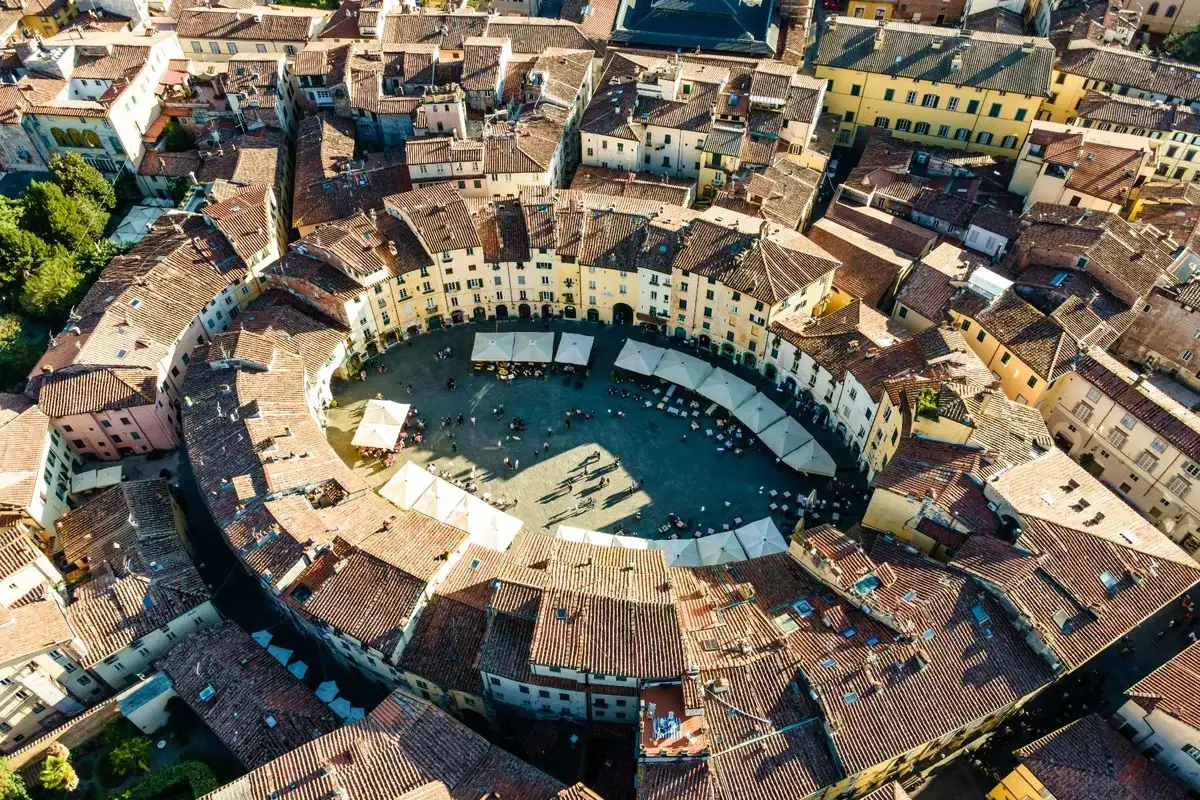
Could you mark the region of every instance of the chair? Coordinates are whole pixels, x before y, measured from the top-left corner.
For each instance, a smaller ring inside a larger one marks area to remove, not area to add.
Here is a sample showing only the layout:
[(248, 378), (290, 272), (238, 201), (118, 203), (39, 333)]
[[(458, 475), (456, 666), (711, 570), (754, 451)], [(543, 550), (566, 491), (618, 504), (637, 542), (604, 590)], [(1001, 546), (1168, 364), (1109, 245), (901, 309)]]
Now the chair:
[(733, 521), (735, 523), (733, 524), (741, 525), (743, 520), (739, 517), (735, 517)]
[(706, 533), (711, 535), (712, 534), (714, 533), (714, 529), (710, 527), (711, 528), (707, 528)]
[(665, 404), (661, 402), (660, 401), (657, 405), (657, 409), (659, 410), (663, 410), (665, 406)]
[(772, 512), (776, 511), (778, 508), (778, 504), (774, 503), (770, 503), (769, 507)]

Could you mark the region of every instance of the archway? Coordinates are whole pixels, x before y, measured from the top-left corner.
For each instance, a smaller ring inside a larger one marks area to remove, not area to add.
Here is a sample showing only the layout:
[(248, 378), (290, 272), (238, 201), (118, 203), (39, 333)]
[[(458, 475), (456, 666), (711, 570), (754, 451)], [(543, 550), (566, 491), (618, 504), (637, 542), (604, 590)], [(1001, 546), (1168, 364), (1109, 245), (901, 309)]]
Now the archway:
[(633, 310), (627, 303), (618, 303), (613, 306), (613, 324), (630, 324), (633, 319)]
[(444, 323), (442, 317), (439, 315), (434, 315), (429, 318), (427, 324), (430, 331), (441, 329)]
[(587, 309), (587, 320), (593, 322), (599, 322), (599, 313), (598, 309), (592, 308)]
[(496, 307), (495, 311), (495, 315), (497, 319), (508, 319), (508, 310), (506, 305), (501, 304)]
[(764, 374), (769, 380), (774, 381), (777, 375), (777, 371), (774, 365), (770, 364), (766, 364), (764, 368)]
[(480, 322), (485, 321), (487, 316), (486, 308), (481, 307), (476, 307), (473, 311), (473, 317), (475, 321)]
[(408, 327), (405, 332), (408, 337), (412, 337), (420, 335), (421, 331), (420, 327), (414, 324)]
[(543, 304), (541, 308), (541, 317), (544, 319), (548, 319), (552, 318), (553, 314), (552, 307), (548, 304)]
[(748, 352), (743, 355), (742, 363), (749, 369), (757, 369), (757, 360), (754, 354)]
[(710, 348), (711, 340), (709, 336), (705, 334), (701, 334), (698, 338), (699, 347), (706, 350)]
[(465, 322), (465, 313), (461, 310), (457, 309), (451, 312), (451, 320), (452, 324), (461, 324)]
[(676, 327), (674, 334), (676, 338), (681, 339), (686, 339), (687, 335), (686, 329), (682, 327)]
[(1069, 454), (1075, 445), (1072, 440), (1061, 432), (1056, 432), (1053, 437), (1055, 445), (1064, 452)]
[(518, 310), (519, 318), (523, 320), (528, 320), (532, 318), (532, 313), (530, 305), (526, 303), (519, 304)]
[(576, 319), (577, 315), (576, 307), (568, 305), (564, 307), (563, 312), (565, 318), (570, 319)]
[[(782, 382), (783, 390), (792, 395), (796, 394), (797, 388), (797, 384), (794, 378), (790, 376), (785, 376)], [(768, 366), (768, 370), (773, 371), (773, 367)]]
[(734, 356), (735, 352), (734, 346), (730, 342), (726, 342), (721, 344), (721, 355), (732, 358)]

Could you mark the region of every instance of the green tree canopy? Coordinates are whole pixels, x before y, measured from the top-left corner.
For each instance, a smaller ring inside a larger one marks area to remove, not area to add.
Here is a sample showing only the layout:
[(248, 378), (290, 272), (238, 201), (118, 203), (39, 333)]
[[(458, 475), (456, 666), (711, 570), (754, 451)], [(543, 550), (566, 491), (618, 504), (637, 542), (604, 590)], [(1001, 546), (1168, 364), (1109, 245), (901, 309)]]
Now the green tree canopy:
[(149, 756), (150, 740), (142, 735), (124, 740), (109, 753), (109, 765), (114, 775), (122, 778), (149, 770)]
[(65, 312), (76, 297), (84, 276), (76, 267), (74, 258), (71, 254), (59, 249), (50, 258), (40, 264), (25, 281), (19, 299), (21, 307), (29, 315), (46, 317)]
[(57, 755), (50, 755), (44, 761), (39, 775), (39, 779), (43, 787), (50, 790), (73, 791), (78, 787), (79, 779), (74, 768), (65, 757)]
[(58, 244), (70, 250), (75, 250), (87, 243), (90, 237), (90, 229), (78, 202), (68, 198), (55, 183), (34, 181), (28, 188), (24, 196), (26, 227), (51, 245)]
[[(29, 796), (23, 779), (19, 773), (15, 771), (10, 762), (4, 758), (0, 758), (0, 800), (29, 800)], [(4, 318), (0, 318), (0, 331), (4, 326)]]
[(167, 152), (181, 152), (195, 149), (196, 141), (191, 132), (172, 118), (164, 127), (164, 133)]
[(54, 154), (51, 158), (49, 165), (57, 183), (64, 193), (71, 196), (88, 198), (99, 208), (107, 212), (115, 207), (115, 193), (112, 183), (105, 179), (102, 173), (84, 161), (79, 154), (70, 153), (66, 155)]
[(0, 289), (6, 288), (19, 279), (27, 276), (41, 263), (51, 256), (51, 248), (35, 234), (23, 229), (0, 223)]

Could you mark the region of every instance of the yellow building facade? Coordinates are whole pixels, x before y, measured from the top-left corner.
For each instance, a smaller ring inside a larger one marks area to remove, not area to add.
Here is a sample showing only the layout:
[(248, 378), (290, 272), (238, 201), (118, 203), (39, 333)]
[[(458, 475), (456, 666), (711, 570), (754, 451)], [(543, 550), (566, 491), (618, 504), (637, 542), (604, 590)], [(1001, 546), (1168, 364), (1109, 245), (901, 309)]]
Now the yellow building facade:
[(987, 795), (988, 800), (1026, 800), (1026, 798), (1038, 798), (1042, 800), (1054, 800), (1054, 796), (1050, 793), (1030, 770), (1023, 765), (1020, 765), (1012, 771), (994, 788)]
[[(961, 148), (996, 156), (1016, 157), (1048, 94), (1054, 50), (1047, 40), (978, 33), (963, 35), (954, 29), (840, 17), (823, 36), (815, 64), (815, 76), (827, 81), (826, 108), (843, 119), (838, 141), (850, 144), (863, 127), (888, 128), (896, 137), (932, 145)], [(922, 75), (945, 75), (945, 81), (930, 81)], [(872, 50), (862, 47), (865, 38), (872, 38)], [(972, 63), (980, 58), (996, 62), (991, 64)]]
[(41, 1), (27, 4), (23, 8), (24, 14), (21, 19), (21, 29), (28, 32), (28, 36), (38, 35), (44, 38), (53, 36), (71, 20), (78, 16), (79, 12), (76, 2), (72, 0), (51, 0), (47, 2)]

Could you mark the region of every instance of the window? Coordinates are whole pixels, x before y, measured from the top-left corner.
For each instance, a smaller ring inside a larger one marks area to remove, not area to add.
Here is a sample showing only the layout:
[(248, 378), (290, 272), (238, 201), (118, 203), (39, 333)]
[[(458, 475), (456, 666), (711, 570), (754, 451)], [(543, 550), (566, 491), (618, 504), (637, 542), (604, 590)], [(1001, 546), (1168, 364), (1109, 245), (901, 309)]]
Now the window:
[(908, 91), (906, 95), (905, 103), (910, 104), (915, 104), (917, 99), (917, 91)]
[(885, 90), (883, 99), (886, 101), (890, 101), (894, 100), (894, 90), (889, 88)]
[(981, 343), (985, 341), (986, 337), (986, 332), (982, 329), (978, 332), (976, 337), (977, 341)]
[[(843, 118), (845, 123), (853, 123), (855, 120), (855, 115), (853, 111), (846, 111)], [(848, 139), (849, 133), (845, 131), (842, 133), (846, 133)]]
[(203, 53), (203, 48), (200, 42), (196, 41), (192, 41), (192, 48), (193, 52), (198, 53)]
[(1089, 401), (1094, 402), (1099, 402), (1101, 397), (1101, 393), (1095, 388), (1093, 387), (1088, 389), (1087, 395), (1086, 395)]
[(1176, 474), (1167, 482), (1166, 487), (1171, 493), (1182, 499), (1187, 497), (1190, 491), (1191, 485), (1183, 476)]
[(978, 112), (980, 104), (978, 100), (969, 100), (967, 108), (966, 113), (971, 114), (975, 114)]
[(210, 49), (212, 53), (216, 54), (220, 54), (220, 47), (219, 43), (215, 42), (210, 42)]
[(939, 103), (939, 97), (934, 94), (925, 94), (922, 99), (922, 106), (928, 108), (937, 108)]
[(1129, 415), (1127, 414), (1123, 416), (1120, 422), (1121, 426), (1128, 430), (1132, 430), (1135, 426), (1135, 420)]
[(971, 131), (967, 128), (961, 128), (956, 131), (954, 138), (959, 141), (967, 141)]
[(1026, 117), (1027, 113), (1027, 109), (1021, 108), (1015, 111), (1015, 121), (1024, 121)]
[(948, 125), (939, 125), (936, 136), (943, 138), (948, 138), (950, 134), (950, 129)]
[(1177, 5), (1171, 5), (1167, 7), (1165, 14), (1165, 18), (1172, 18), (1175, 16), (1177, 9)]
[(261, 43), (256, 44), (256, 49), (258, 53), (266, 53), (267, 49), (266, 45)]
[(905, 119), (898, 119), (896, 125), (896, 131), (907, 132), (911, 130), (911, 120)]
[(886, 117), (881, 116), (877, 116), (874, 122), (874, 126), (879, 128), (883, 128), (885, 129), (890, 127), (890, 119)]
[(970, 330), (971, 325), (970, 320), (963, 319), (960, 324), (960, 328), (964, 331)]
[(917, 122), (914, 128), (914, 132), (919, 135), (927, 135), (929, 131), (930, 127), (928, 123), (924, 122)]
[(986, 131), (981, 131), (977, 133), (976, 139), (976, 143), (984, 145), (989, 145), (993, 138), (991, 133)]
[(851, 88), (851, 96), (860, 96), (861, 92), (861, 85), (855, 84)]
[(1154, 452), (1161, 454), (1166, 450), (1167, 444), (1161, 439), (1156, 437), (1151, 444), (1150, 447)]
[(1000, 116), (1002, 108), (1002, 104), (998, 103), (993, 103), (990, 108), (988, 114), (989, 117), (997, 118)]
[(1147, 9), (1147, 13), (1149, 16), (1153, 16), (1157, 14), (1159, 9), (1159, 2), (1152, 2)]
[(947, 108), (948, 110), (953, 111), (957, 110), (959, 103), (959, 97), (951, 97), (948, 99)]
[(1003, 138), (1001, 142), (1001, 147), (1008, 149), (1014, 149), (1017, 145), (1017, 136), (1010, 135)]
[(1030, 388), (1034, 388), (1037, 384), (1037, 376), (1030, 376), (1027, 382), (1027, 386)]
[(235, 54), (238, 52), (236, 44), (232, 42), (228, 42), (226, 46), (227, 46), (227, 50), (229, 54)]
[(1148, 451), (1143, 451), (1135, 460), (1135, 464), (1144, 470), (1149, 471), (1153, 471), (1157, 466), (1158, 460), (1153, 454)]
[(1088, 422), (1092, 417), (1094, 413), (1094, 408), (1086, 403), (1079, 401), (1073, 410), (1074, 416), (1083, 422)]
[(1122, 448), (1129, 438), (1125, 433), (1117, 429), (1111, 429), (1107, 438), (1112, 444), (1118, 448)]

